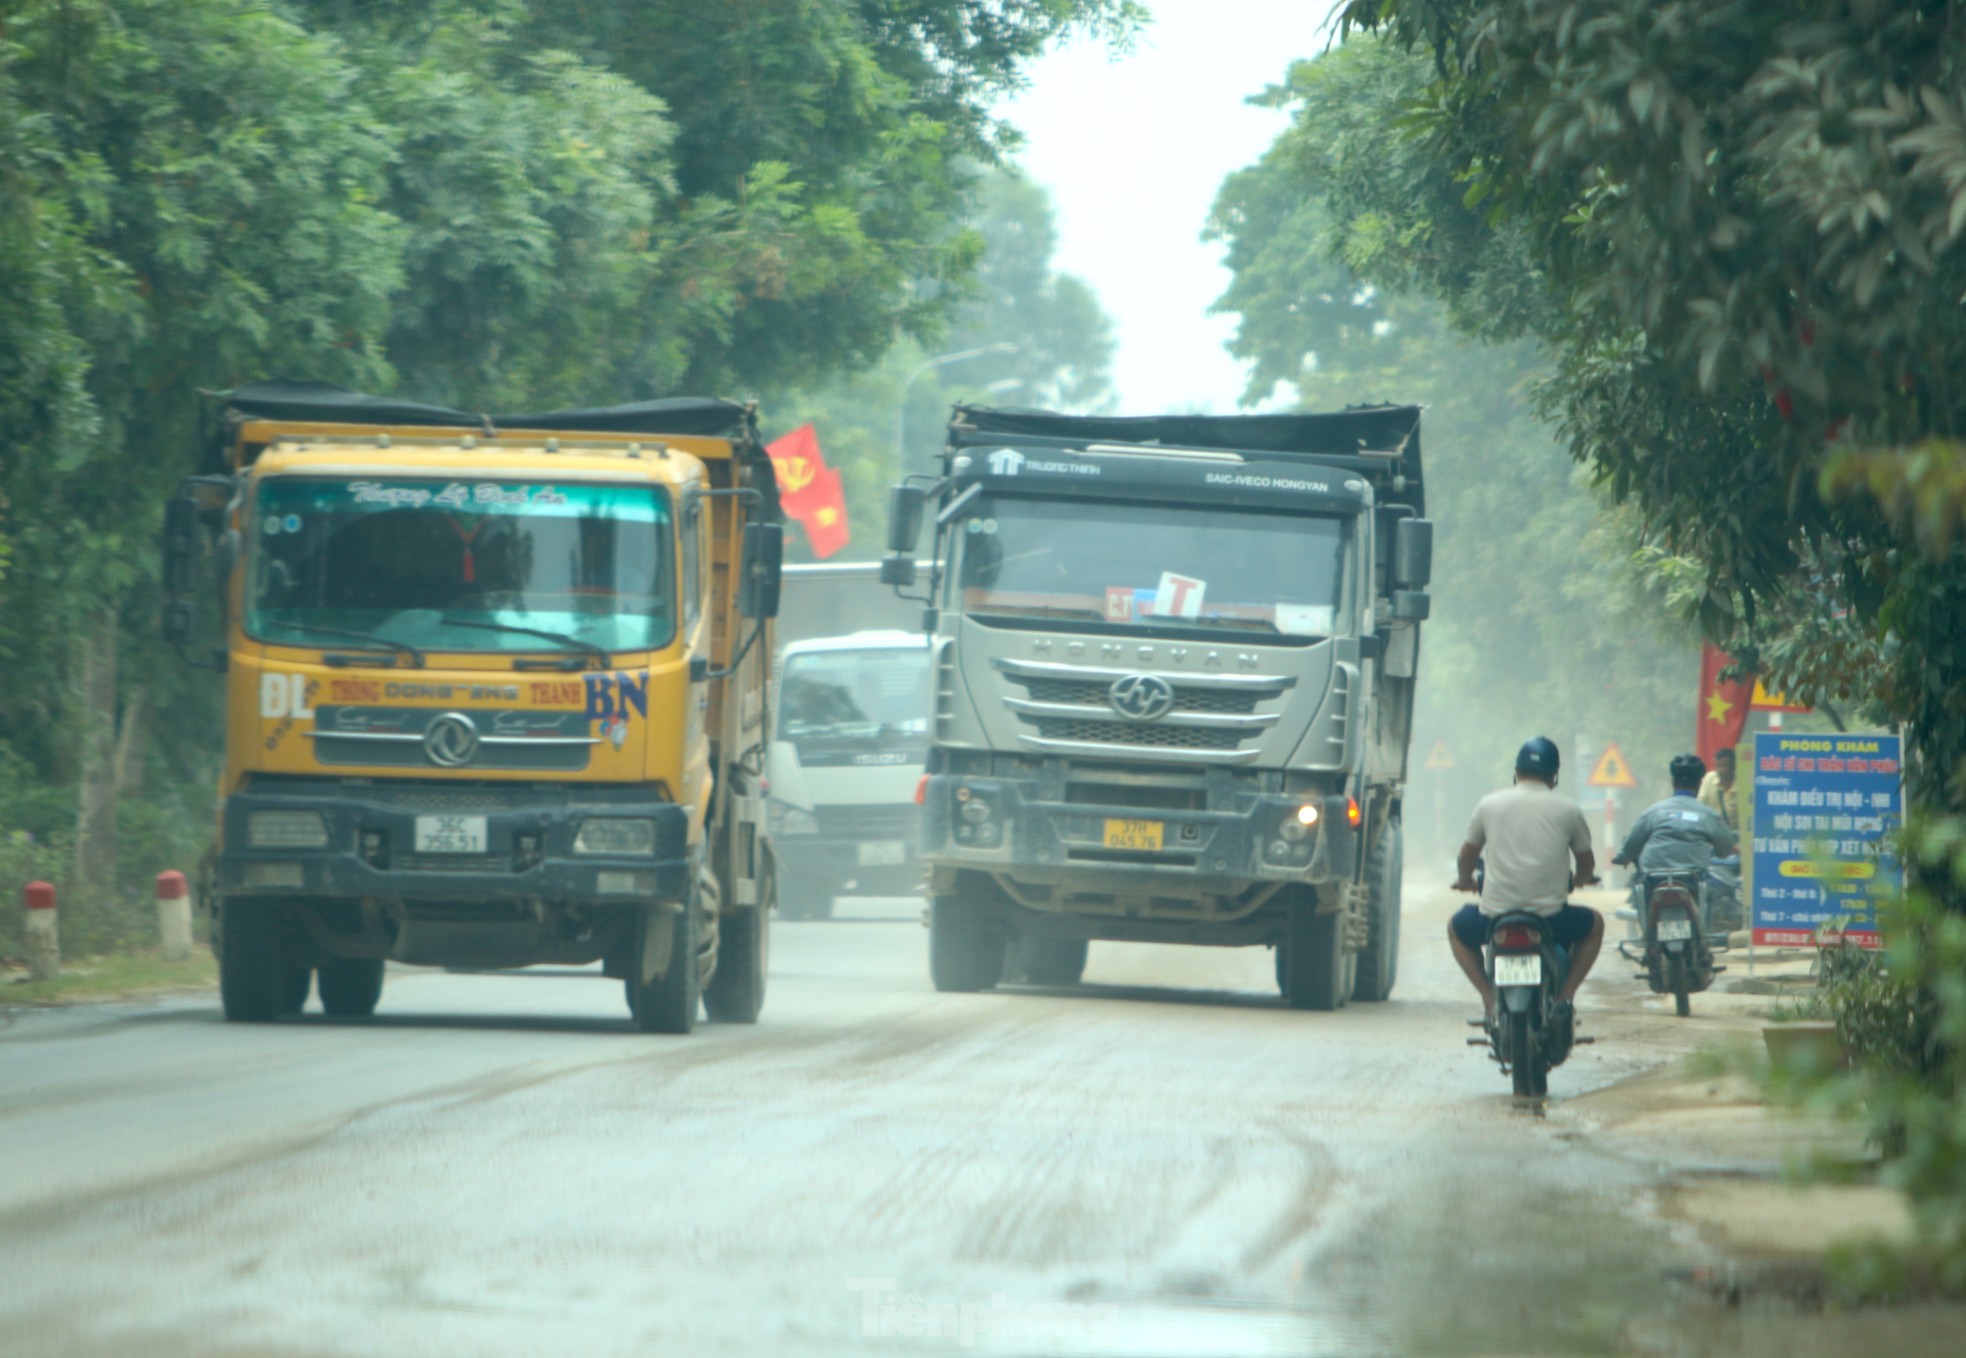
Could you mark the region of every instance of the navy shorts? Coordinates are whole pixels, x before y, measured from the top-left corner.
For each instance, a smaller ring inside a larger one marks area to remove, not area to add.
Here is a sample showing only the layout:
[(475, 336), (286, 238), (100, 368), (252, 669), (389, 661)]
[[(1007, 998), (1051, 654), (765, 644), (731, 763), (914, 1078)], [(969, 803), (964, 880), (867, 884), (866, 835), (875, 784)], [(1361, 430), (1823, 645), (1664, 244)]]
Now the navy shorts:
[[(1545, 920), (1553, 941), (1566, 949), (1574, 947), (1591, 933), (1601, 919), (1598, 913), (1588, 907), (1566, 904)], [(1483, 913), (1479, 905), (1471, 903), (1462, 907), (1451, 919), (1451, 928), (1455, 937), (1471, 950), (1478, 951), (1488, 942), (1491, 918)]]

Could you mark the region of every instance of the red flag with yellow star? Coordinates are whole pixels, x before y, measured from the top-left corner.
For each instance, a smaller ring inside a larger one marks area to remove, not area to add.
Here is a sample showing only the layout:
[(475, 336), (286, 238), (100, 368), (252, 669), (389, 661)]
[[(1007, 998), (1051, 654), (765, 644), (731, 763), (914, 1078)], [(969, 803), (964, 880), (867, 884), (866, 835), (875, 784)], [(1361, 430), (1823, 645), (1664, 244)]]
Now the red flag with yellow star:
[(1707, 642), (1702, 648), (1699, 705), (1696, 723), (1696, 752), (1711, 768), (1717, 750), (1738, 746), (1745, 726), (1754, 685), (1753, 678), (1724, 682), (1720, 675), (1732, 662), (1727, 654)]
[(829, 468), (818, 476), (806, 514), (800, 518), (815, 556), (823, 560), (846, 546), (851, 541), (843, 487), (839, 471)]

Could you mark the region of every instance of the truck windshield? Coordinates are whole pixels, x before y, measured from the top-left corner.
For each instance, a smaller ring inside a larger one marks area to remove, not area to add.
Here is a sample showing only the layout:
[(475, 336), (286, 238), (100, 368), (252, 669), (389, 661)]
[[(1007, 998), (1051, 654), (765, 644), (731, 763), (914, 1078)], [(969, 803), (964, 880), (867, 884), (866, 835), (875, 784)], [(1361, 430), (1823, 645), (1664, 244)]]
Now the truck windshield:
[(1258, 511), (1002, 497), (983, 501), (956, 527), (954, 581), (963, 611), (975, 615), (1087, 619), (1127, 628), (1256, 631), (1299, 637), (1328, 637), (1341, 622), (1348, 521), (1337, 517), (1289, 516)]
[(807, 652), (789, 657), (781, 680), (778, 707), (778, 734), (806, 754), (819, 747), (872, 746), (904, 746), (925, 740), (929, 710), (929, 669), (926, 645), (921, 647)]
[(427, 649), (502, 652), (573, 649), (535, 634), (544, 631), (607, 650), (653, 649), (667, 644), (674, 632), (669, 501), (661, 489), (645, 484), (284, 476), (260, 482), (251, 517), (246, 629), (260, 640), (319, 646), (328, 628)]

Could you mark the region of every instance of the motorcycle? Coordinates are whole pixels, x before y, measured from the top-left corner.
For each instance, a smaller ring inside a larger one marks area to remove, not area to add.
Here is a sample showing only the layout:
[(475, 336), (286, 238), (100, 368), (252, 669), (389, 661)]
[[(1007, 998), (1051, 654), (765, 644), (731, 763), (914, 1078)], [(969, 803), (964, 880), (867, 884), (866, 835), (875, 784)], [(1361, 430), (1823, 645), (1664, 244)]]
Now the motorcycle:
[(1645, 967), (1639, 978), (1647, 981), (1654, 993), (1673, 994), (1677, 1016), (1690, 1016), (1690, 995), (1708, 989), (1720, 967), (1716, 967), (1701, 892), (1702, 883), (1688, 874), (1669, 873), (1651, 877), (1649, 893), (1641, 886), (1637, 894), (1639, 915), (1644, 926), (1639, 957), (1631, 954), (1632, 939), (1620, 945), (1621, 954)]
[(1485, 1038), (1469, 1038), (1470, 1045), (1489, 1045), (1493, 1057), (1511, 1077), (1516, 1097), (1540, 1097), (1546, 1094), (1548, 1072), (1564, 1062), (1574, 1044), (1592, 1041), (1573, 1034), (1574, 1023), (1558, 1023), (1551, 1014), (1568, 969), (1568, 952), (1549, 937), (1546, 918), (1532, 912), (1512, 912), (1498, 916), (1491, 922), (1483, 959), (1496, 999), (1493, 1016), (1479, 1021), (1486, 1030)]
[(1703, 901), (1707, 931), (1716, 950), (1726, 949), (1728, 934), (1744, 925), (1741, 898), (1741, 863), (1739, 854), (1711, 859), (1708, 866), (1703, 887)]

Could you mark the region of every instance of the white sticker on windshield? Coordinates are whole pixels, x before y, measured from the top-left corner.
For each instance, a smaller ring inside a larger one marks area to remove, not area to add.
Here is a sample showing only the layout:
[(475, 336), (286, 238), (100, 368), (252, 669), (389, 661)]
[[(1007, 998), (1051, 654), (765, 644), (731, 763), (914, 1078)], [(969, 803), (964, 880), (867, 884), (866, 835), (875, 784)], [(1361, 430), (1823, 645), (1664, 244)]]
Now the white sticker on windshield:
[(1305, 605), (1278, 602), (1275, 609), (1275, 624), (1278, 632), (1287, 635), (1314, 636), (1329, 636), (1335, 627), (1335, 607), (1330, 605)]
[(1200, 614), (1206, 589), (1206, 581), (1165, 571), (1161, 574), (1153, 606), (1154, 615), (1162, 617), (1197, 618)]

